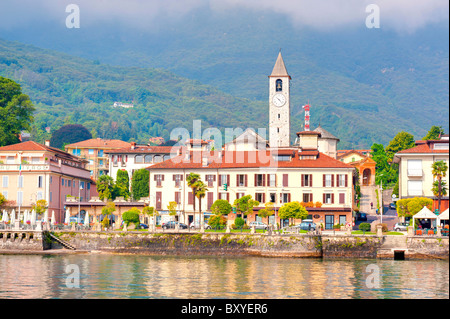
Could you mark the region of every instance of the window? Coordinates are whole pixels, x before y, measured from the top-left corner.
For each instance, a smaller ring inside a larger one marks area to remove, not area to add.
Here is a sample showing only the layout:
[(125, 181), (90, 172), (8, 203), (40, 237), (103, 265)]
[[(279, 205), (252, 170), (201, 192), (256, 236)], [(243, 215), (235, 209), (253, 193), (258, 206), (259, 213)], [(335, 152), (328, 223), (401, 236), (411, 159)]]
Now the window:
[(275, 161), (289, 161), (291, 160), (291, 156), (289, 155), (274, 155), (273, 157)]
[(260, 187), (266, 186), (265, 185), (265, 174), (255, 174), (255, 186)]
[(2, 191), (2, 193), (6, 200), (7, 198), (8, 200), (8, 191)]
[(169, 160), (171, 158), (170, 155), (164, 155), (163, 158), (164, 161)]
[(237, 174), (237, 184), (238, 188), (240, 185), (240, 187), (245, 186), (246, 188), (247, 184), (247, 175), (243, 174), (239, 174), (238, 176)]
[(40, 175), (38, 177), (38, 188), (40, 188), (44, 187), (44, 176)]
[(40, 157), (32, 157), (31, 160), (32, 164), (36, 164), (40, 163)]
[(49, 195), (49, 202), (52, 202), (52, 192), (50, 192)]
[(64, 178), (62, 178), (61, 181), (61, 186), (64, 186)]
[(270, 193), (269, 195), (269, 199), (271, 203), (276, 203), (276, 193)]
[(313, 194), (311, 193), (304, 193), (303, 196), (303, 202), (307, 203), (308, 202), (312, 202), (313, 200)]
[(409, 180), (407, 184), (408, 192), (408, 196), (419, 196), (423, 195), (422, 182), (421, 180), (417, 181)]
[(71, 187), (71, 182), (73, 181), (69, 180), (68, 181), (68, 187)]
[(323, 177), (323, 187), (334, 187), (333, 176), (332, 174), (324, 174)]
[(229, 180), (230, 176), (229, 178), (230, 175), (226, 174), (221, 174), (223, 175), (219, 175), (219, 186), (224, 186), (222, 185), (227, 184), (229, 186), (230, 186), (229, 184)]
[(334, 202), (334, 194), (330, 193), (324, 193), (323, 196), (323, 203), (326, 204), (333, 204)]
[(18, 188), (22, 188), (23, 186), (23, 175), (19, 175), (21, 176), (18, 176)]
[(302, 182), (302, 187), (312, 187), (312, 174), (302, 174), (302, 179), (301, 184)]
[(339, 193), (339, 204), (345, 204), (345, 193)]
[(229, 201), (229, 193), (225, 192), (221, 192), (223, 193), (219, 193), (219, 199), (225, 200)]
[(173, 180), (175, 183), (175, 187), (181, 187), (181, 182), (183, 179), (183, 175), (181, 174), (173, 174)]
[(89, 161), (89, 165), (94, 165), (94, 162), (91, 158)]
[(346, 221), (346, 216), (344, 215), (339, 215), (339, 224), (344, 225), (345, 227)]
[(290, 193), (284, 193), (282, 194), (281, 195), (281, 203), (288, 203), (292, 200), (291, 199)]
[(162, 174), (155, 174), (154, 177), (154, 181), (156, 181), (156, 185), (157, 187), (161, 187), (162, 185), (162, 181), (164, 181), (164, 175)]
[(213, 187), (213, 183), (216, 179), (216, 176), (214, 175), (207, 175), (206, 174), (205, 179), (207, 182), (208, 183), (208, 187)]
[(281, 79), (277, 79), (276, 82), (276, 92), (281, 92), (283, 88), (282, 89), (283, 85), (282, 81)]
[(181, 202), (181, 192), (175, 192), (175, 202), (178, 204), (182, 203)]
[(214, 202), (214, 193), (212, 192), (208, 192), (207, 195), (207, 208), (209, 211)]
[(145, 163), (151, 163), (153, 158), (153, 156), (151, 155), (145, 155), (144, 160)]
[(89, 149), (88, 152), (89, 155), (94, 155), (94, 149)]
[(50, 176), (49, 183), (52, 184), (52, 176)]
[(143, 159), (144, 159), (142, 155), (136, 155), (135, 158), (135, 163), (143, 163)]
[(80, 156), (81, 154), (81, 150), (79, 149), (74, 149), (73, 151), (73, 155)]
[(286, 174), (283, 174), (283, 187), (288, 187), (288, 176), (290, 175)]
[(17, 194), (17, 203), (18, 205), (22, 205), (23, 203), (23, 193), (22, 191), (18, 191)]
[(265, 202), (265, 194), (263, 193), (255, 193), (255, 200), (259, 202), (260, 204), (264, 204)]
[(85, 187), (85, 182), (84, 181), (80, 181), (80, 189), (84, 189)]
[(43, 199), (43, 195), (42, 191), (38, 191), (40, 192), (37, 192), (37, 200), (42, 200)]
[(268, 174), (268, 186), (272, 187), (276, 187), (276, 174)]
[(103, 157), (104, 155), (104, 151), (102, 150), (98, 150), (98, 157)]
[(162, 160), (162, 156), (158, 155), (155, 155), (153, 159), (154, 163), (157, 163), (162, 162), (163, 158)]
[(90, 185), (92, 184), (88, 183), (87, 184), (87, 189), (90, 190)]
[(408, 160), (407, 163), (408, 176), (422, 176), (422, 160), (418, 159), (420, 160)]
[(14, 164), (14, 161), (15, 157), (13, 156), (7, 156), (6, 163), (7, 164)]
[(344, 174), (338, 174), (337, 177), (338, 175), (337, 186), (340, 187), (347, 187), (348, 185), (348, 175)]

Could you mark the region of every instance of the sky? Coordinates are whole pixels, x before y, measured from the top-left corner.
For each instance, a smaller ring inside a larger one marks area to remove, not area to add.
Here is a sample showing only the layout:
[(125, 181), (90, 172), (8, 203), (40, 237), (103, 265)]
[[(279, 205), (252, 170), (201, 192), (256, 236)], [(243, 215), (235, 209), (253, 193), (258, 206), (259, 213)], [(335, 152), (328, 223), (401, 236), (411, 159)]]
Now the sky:
[(230, 10), (250, 10), (281, 14), (285, 16), (294, 26), (306, 26), (323, 30), (329, 30), (354, 24), (364, 23), (370, 12), (366, 12), (367, 6), (373, 4), (378, 6), (380, 13), (380, 27), (394, 30), (403, 33), (412, 33), (421, 28), (430, 24), (441, 22), (449, 19), (449, 0), (276, 0), (134, 0), (1, 0), (0, 5), (0, 30), (10, 30), (18, 27), (31, 26), (44, 22), (64, 23), (67, 17), (66, 8), (68, 4), (75, 4), (79, 7), (81, 26), (114, 21), (138, 28), (147, 29), (157, 23), (165, 22), (182, 17), (200, 9), (207, 9), (214, 13), (225, 13)]

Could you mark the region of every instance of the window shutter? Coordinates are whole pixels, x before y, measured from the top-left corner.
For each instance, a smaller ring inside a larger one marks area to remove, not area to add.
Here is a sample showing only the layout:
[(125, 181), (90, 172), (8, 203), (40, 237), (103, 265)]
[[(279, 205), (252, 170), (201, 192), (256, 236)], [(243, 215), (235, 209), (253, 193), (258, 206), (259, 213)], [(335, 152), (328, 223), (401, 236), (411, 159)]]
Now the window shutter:
[(166, 175), (162, 174), (161, 177), (162, 181), (164, 181), (164, 176)]
[(178, 205), (179, 201), (179, 192), (175, 192), (175, 201)]
[(266, 184), (266, 175), (264, 174), (262, 174), (262, 179), (263, 177), (262, 183), (263, 181), (262, 186), (264, 186), (265, 188)]
[(176, 181), (176, 174), (173, 174), (173, 181)]
[(227, 201), (229, 202), (230, 197), (230, 193), (227, 192), (226, 195)]
[(283, 174), (283, 187), (288, 187), (288, 174)]
[(331, 204), (334, 204), (334, 193), (332, 193), (331, 196)]
[(314, 175), (310, 174), (310, 182), (309, 186), (312, 187), (313, 185), (313, 176)]
[(246, 188), (248, 185), (248, 175), (246, 174), (244, 175), (245, 179), (245, 183), (244, 184)]
[(230, 186), (230, 176), (231, 175), (227, 174), (227, 185)]
[(310, 201), (313, 202), (313, 193), (311, 193), (310, 196)]
[(216, 175), (213, 175), (213, 180), (215, 183), (216, 179)]
[(327, 175), (323, 174), (323, 187), (327, 186), (326, 185), (326, 176)]
[(323, 197), (323, 204), (326, 204), (326, 196), (324, 192)]
[(239, 183), (240, 175), (238, 175), (240, 174), (236, 175), (236, 186), (239, 187)]
[(257, 174), (254, 174), (254, 185), (256, 188), (257, 184)]
[(180, 181), (183, 181), (183, 174), (180, 174)]
[(224, 175), (219, 175), (219, 179), (218, 183), (219, 181), (218, 185), (219, 187), (222, 186), (222, 176)]
[(188, 204), (191, 205), (193, 204), (193, 196), (192, 192), (189, 192), (188, 195)]
[[(265, 195), (267, 194), (263, 193), (262, 195), (262, 199), (263, 203), (267, 202), (265, 200)], [(261, 202), (261, 204), (262, 204), (262, 203)]]
[(292, 194), (288, 193), (288, 202), (291, 202), (291, 195)]
[(334, 183), (335, 175), (333, 174), (331, 174), (331, 187), (334, 187), (335, 184)]
[(155, 173), (154, 177), (154, 181), (157, 181), (157, 175)]
[(304, 185), (304, 181), (305, 179), (304, 174), (301, 174), (301, 185), (302, 187), (306, 186)]
[(348, 176), (346, 173), (345, 178), (345, 187), (348, 187)]

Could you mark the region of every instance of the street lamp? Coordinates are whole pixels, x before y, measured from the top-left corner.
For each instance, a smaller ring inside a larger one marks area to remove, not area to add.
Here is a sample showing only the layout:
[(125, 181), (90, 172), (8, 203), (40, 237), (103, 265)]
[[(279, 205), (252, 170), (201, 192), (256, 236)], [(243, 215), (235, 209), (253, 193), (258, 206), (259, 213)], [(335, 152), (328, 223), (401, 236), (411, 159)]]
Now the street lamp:
[[(383, 213), (384, 209), (383, 204), (383, 199), (382, 195), (383, 196), (382, 192), (383, 190), (382, 183), (382, 179), (380, 179), (380, 193), (381, 209), (380, 215), (381, 217), (380, 216), (381, 225), (383, 222)], [(384, 174), (380, 174), (379, 177), (384, 176)]]
[(156, 208), (155, 196), (153, 194), (149, 194), (149, 197), (152, 198), (155, 203), (155, 205), (152, 207), (154, 208), (153, 211), (153, 223), (152, 221), (153, 226), (153, 230), (155, 233), (156, 229)]

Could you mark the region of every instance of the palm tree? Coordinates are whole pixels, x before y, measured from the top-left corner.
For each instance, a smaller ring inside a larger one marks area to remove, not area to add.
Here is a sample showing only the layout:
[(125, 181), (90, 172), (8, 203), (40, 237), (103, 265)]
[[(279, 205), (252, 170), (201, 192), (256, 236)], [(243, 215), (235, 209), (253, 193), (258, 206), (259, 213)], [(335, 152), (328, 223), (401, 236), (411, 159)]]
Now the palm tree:
[[(204, 226), (203, 223), (201, 212), (201, 200), (206, 196), (206, 192), (208, 191), (207, 185), (200, 180), (196, 182), (196, 195), (194, 195), (198, 198), (199, 202), (199, 207), (200, 219), (199, 221), (200, 227), (202, 230)], [(194, 213), (194, 222), (195, 220), (195, 211)]]
[(195, 221), (195, 212), (196, 208), (195, 204), (195, 200), (197, 189), (197, 182), (200, 181), (200, 175), (195, 173), (191, 173), (186, 177), (187, 186), (191, 188), (193, 196), (193, 200), (194, 218)]
[(432, 164), (432, 173), (434, 178), (437, 179), (438, 185), (437, 193), (438, 201), (438, 206), (439, 214), (441, 211), (441, 198), (443, 194), (443, 186), (442, 178), (445, 177), (448, 169), (448, 167), (445, 161), (437, 161)]

